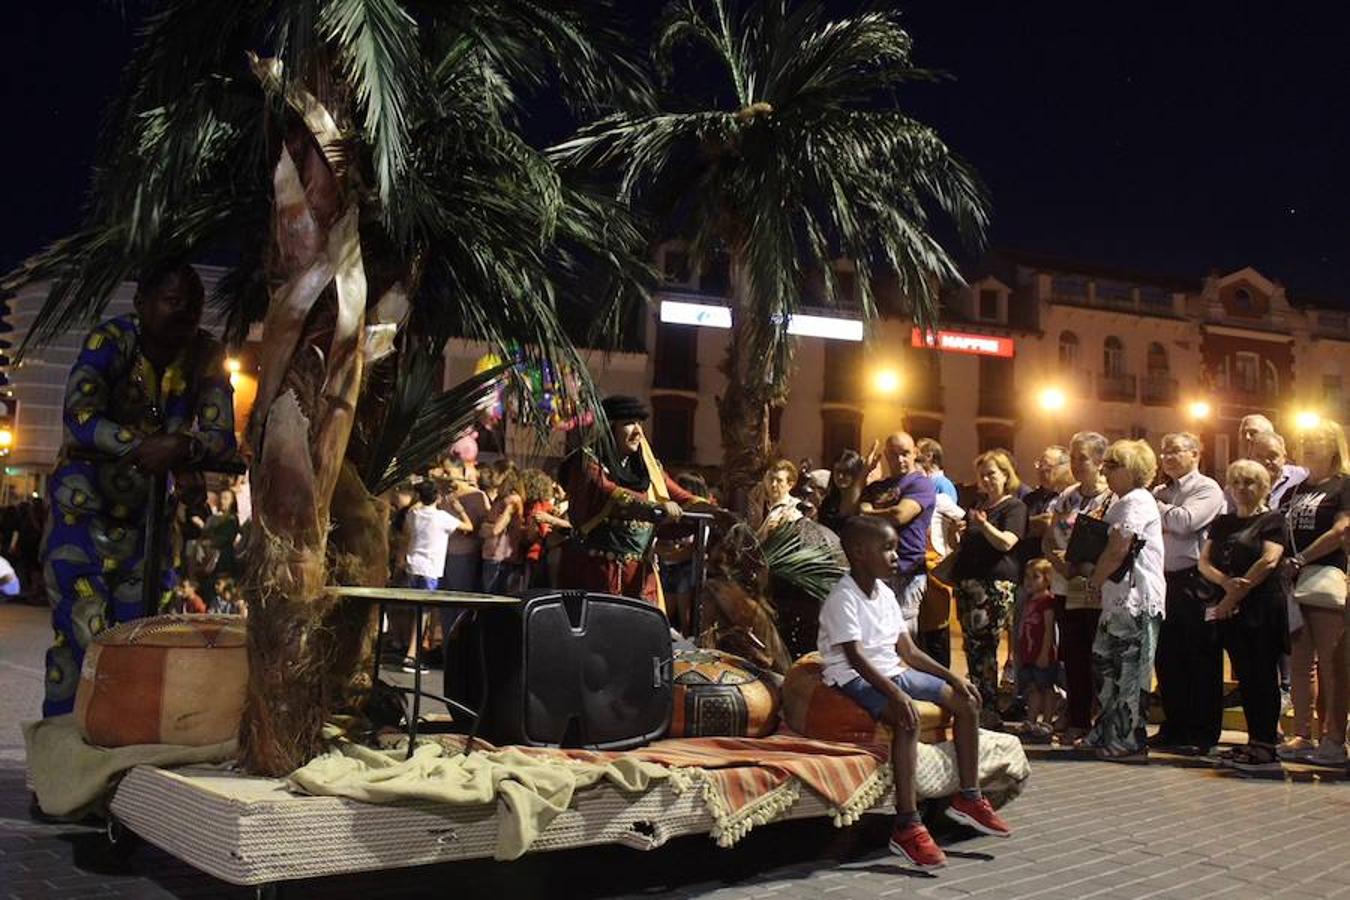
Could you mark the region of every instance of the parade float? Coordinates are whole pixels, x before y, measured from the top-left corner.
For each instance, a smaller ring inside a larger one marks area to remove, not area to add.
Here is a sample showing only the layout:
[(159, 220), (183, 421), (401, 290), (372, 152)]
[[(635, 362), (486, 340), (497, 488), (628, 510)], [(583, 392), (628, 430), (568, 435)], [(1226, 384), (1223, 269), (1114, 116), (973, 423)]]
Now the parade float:
[[(633, 94), (629, 59), (607, 55), (608, 25), (522, 3), (457, 4), (454, 14), (370, 0), (156, 3), (107, 120), (87, 217), (78, 232), (28, 261), (4, 286), (51, 280), (50, 298), (24, 341), (27, 349), (99, 317), (111, 289), (157, 258), (227, 246), (239, 261), (215, 291), (234, 341), (261, 322), (257, 389), (243, 442), (248, 455), (254, 521), (244, 549), (246, 622), (134, 620), (104, 633), (82, 674), (80, 715), (35, 723), (26, 730), (31, 779), (44, 812), (63, 817), (100, 811), (119, 846), (134, 833), (214, 876), (269, 892), (284, 882), (320, 875), (613, 843), (649, 850), (680, 834), (703, 833), (730, 847), (752, 827), (787, 818), (827, 815), (843, 826), (867, 812), (889, 812), (885, 740), (846, 712), (779, 635), (765, 573), (726, 536), (699, 597), (708, 627), (695, 631), (705, 647), (666, 651), (654, 679), (667, 696), (663, 726), (682, 734), (619, 750), (489, 744), (473, 733), (476, 709), (460, 709), (461, 734), (413, 737), (419, 715), (396, 704), (407, 730), (378, 727), (374, 648), (388, 574), (387, 508), (379, 495), (441, 454), (506, 384), (528, 425), (581, 424), (598, 397), (558, 312), (560, 294), (603, 298), (574, 316), (606, 327), (621, 319), (619, 301), (650, 276), (641, 260), (646, 240), (624, 204), (584, 191), (511, 129), (512, 83), (536, 85), (555, 77), (582, 110)], [(961, 207), (970, 188), (966, 172), (926, 130), (869, 173)], [(788, 279), (742, 286), (741, 295), (777, 298), (746, 309), (729, 394), (742, 390), (759, 339), (781, 331), (805, 276), (795, 263)], [(981, 778), (991, 797), (1012, 798), (1030, 773), (1017, 740), (990, 733), (982, 743)], [(941, 798), (957, 788), (951, 749), (936, 709), (927, 710), (918, 777), (921, 796)], [(436, 360), (451, 335), (485, 341), (501, 361), (447, 392), (435, 380)], [(891, 18), (868, 16), (856, 34), (880, 36), (878, 64), (907, 65), (908, 39)], [(906, 277), (956, 271), (928, 240), (918, 257), (887, 252)], [(757, 135), (776, 113), (770, 104), (747, 101), (741, 112), (717, 113), (723, 125)], [(755, 393), (724, 404), (723, 416), (763, 424), (769, 399)], [(574, 395), (542, 405), (530, 398), (530, 372)], [(202, 683), (218, 654), (223, 674), (205, 711)], [(755, 462), (742, 440), (728, 462), (740, 479)], [(802, 40), (828, 24), (809, 16), (790, 20)], [(780, 333), (770, 353), (781, 376), (790, 355)], [(210, 728), (183, 728), (181, 716), (212, 718)], [(237, 735), (219, 739), (234, 714)], [(908, 279), (927, 298), (927, 278)], [(745, 255), (746, 232), (730, 240)], [(888, 218), (872, 209), (865, 227)]]

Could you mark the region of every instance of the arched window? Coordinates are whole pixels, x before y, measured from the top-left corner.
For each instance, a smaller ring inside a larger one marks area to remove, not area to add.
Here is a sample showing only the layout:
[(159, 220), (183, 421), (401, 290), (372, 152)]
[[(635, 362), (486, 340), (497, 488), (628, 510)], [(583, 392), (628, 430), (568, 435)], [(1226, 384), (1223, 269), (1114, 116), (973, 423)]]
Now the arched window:
[(1061, 369), (1071, 369), (1077, 366), (1079, 355), (1079, 339), (1074, 332), (1065, 330), (1060, 333), (1058, 346), (1059, 362)]
[(1250, 291), (1245, 288), (1239, 288), (1234, 292), (1233, 299), (1234, 311), (1240, 314), (1248, 314), (1254, 311), (1255, 305)]
[(1105, 339), (1103, 349), (1103, 374), (1110, 377), (1120, 377), (1126, 373), (1125, 354), (1123, 342), (1117, 336), (1110, 336)]
[(1147, 370), (1150, 375), (1165, 375), (1169, 369), (1169, 363), (1166, 349), (1161, 343), (1153, 342), (1149, 344), (1147, 355)]

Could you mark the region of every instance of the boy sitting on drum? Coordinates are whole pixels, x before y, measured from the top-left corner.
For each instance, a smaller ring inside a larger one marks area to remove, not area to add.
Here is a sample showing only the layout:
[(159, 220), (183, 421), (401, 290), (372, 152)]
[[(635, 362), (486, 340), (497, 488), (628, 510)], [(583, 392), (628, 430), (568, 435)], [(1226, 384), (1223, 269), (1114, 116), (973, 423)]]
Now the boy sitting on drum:
[(894, 777), (897, 817), (889, 849), (921, 870), (943, 867), (947, 859), (922, 823), (916, 809), (915, 775), (920, 720), (913, 699), (928, 701), (947, 709), (954, 718), (954, 738), (961, 788), (946, 810), (947, 817), (988, 835), (1007, 837), (1011, 830), (982, 795), (978, 783), (978, 713), (981, 701), (976, 687), (920, 651), (906, 628), (896, 597), (884, 580), (896, 568), (898, 535), (887, 522), (871, 517), (859, 516), (847, 520), (840, 532), (851, 571), (841, 578), (822, 605), (819, 618), (818, 646), (824, 661), (823, 679), (892, 729), (891, 759)]

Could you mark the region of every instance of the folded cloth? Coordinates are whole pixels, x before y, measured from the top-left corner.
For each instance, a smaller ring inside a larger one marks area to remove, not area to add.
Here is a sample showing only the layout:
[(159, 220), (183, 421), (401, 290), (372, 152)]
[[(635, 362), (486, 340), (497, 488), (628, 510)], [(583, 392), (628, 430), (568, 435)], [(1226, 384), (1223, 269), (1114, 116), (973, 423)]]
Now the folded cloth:
[(538, 835), (561, 813), (568, 809), (576, 792), (604, 780), (627, 793), (643, 793), (672, 774), (667, 768), (626, 754), (607, 754), (612, 758), (591, 761), (528, 753), (519, 747), (479, 750), (467, 755), (434, 741), (420, 742), (410, 759), (404, 750), (380, 751), (337, 738), (329, 751), (289, 775), (290, 788), (313, 795), (334, 795), (371, 803), (426, 800), (455, 805), (486, 805), (501, 801), (495, 859), (508, 860), (524, 855)]
[(26, 723), (23, 727), (29, 773), (41, 810), (49, 816), (78, 820), (90, 814), (106, 814), (106, 803), (122, 774), (138, 765), (169, 766), (218, 763), (233, 759), (237, 751), (236, 740), (205, 746), (191, 746), (152, 744), (105, 748), (88, 744), (81, 735), (73, 713)]

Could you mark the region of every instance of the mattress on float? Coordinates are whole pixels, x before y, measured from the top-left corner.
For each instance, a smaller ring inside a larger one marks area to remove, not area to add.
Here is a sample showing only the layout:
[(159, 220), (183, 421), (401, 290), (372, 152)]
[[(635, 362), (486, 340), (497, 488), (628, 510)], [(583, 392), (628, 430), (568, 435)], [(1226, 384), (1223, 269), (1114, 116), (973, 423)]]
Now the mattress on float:
[[(170, 770), (142, 765), (129, 771), (109, 804), (113, 815), (135, 834), (208, 874), (234, 884), (251, 885), (361, 871), (415, 866), (493, 856), (498, 843), (496, 805), (453, 807), (428, 801), (379, 806), (341, 798), (297, 795), (287, 791), (285, 781), (192, 767)], [(577, 793), (570, 808), (558, 816), (532, 844), (530, 853), (605, 844), (620, 844), (642, 850), (658, 847), (676, 836), (711, 832), (715, 821), (697, 789), (678, 793), (667, 783), (635, 798), (610, 785), (601, 784)], [(827, 803), (807, 790), (778, 820), (830, 815)], [(889, 813), (893, 804), (889, 795), (880, 799), (868, 812)]]

